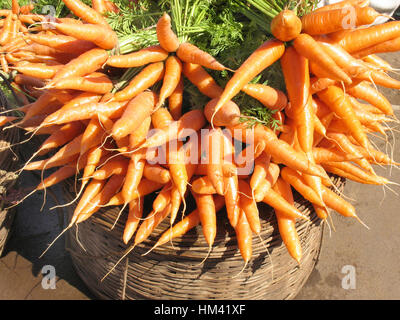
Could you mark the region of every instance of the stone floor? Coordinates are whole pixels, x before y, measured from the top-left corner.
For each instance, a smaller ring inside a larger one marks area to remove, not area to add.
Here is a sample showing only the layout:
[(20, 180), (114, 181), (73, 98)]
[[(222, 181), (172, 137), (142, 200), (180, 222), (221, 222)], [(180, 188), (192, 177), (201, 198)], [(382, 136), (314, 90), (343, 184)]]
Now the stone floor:
[[(349, 181), (343, 193), (347, 196), (356, 200), (351, 203), (356, 207), (359, 217), (369, 226), (369, 230), (353, 219), (341, 217), (337, 214), (332, 214), (335, 230), (331, 232), (326, 227), (319, 260), (307, 283), (295, 299), (301, 300), (368, 299), (400, 299), (400, 218), (400, 203), (398, 195), (400, 188), (393, 186), (395, 193), (381, 187), (360, 185)], [(61, 199), (61, 190), (56, 189), (53, 193), (47, 195), (47, 202), (42, 212), (38, 208), (42, 207), (43, 194), (39, 193), (29, 198), (18, 208), (12, 236), (3, 255), (0, 259), (0, 300), (24, 299), (37, 300), (50, 299), (85, 300), (94, 298), (88, 289), (74, 271), (70, 258), (64, 247), (64, 238), (59, 239), (42, 258), (38, 258), (46, 247), (62, 229), (65, 222), (62, 212), (48, 209), (54, 205), (54, 198)], [(395, 106), (397, 118), (400, 118), (400, 94), (394, 90), (383, 89), (384, 93)], [(394, 181), (400, 182), (400, 171), (394, 167), (391, 172), (387, 169), (377, 168), (378, 172)], [(22, 189), (27, 188), (35, 183), (37, 178), (29, 174), (23, 174), (20, 184)], [(47, 265), (54, 266), (56, 278), (55, 289), (52, 289), (52, 283), (47, 281)], [(400, 53), (382, 55), (396, 67), (400, 67)], [(375, 140), (379, 147), (384, 150), (384, 141)], [(395, 151), (394, 158), (399, 161), (399, 152)], [(400, 137), (397, 131), (394, 135), (397, 143)], [(394, 144), (394, 139), (390, 136), (389, 142)]]

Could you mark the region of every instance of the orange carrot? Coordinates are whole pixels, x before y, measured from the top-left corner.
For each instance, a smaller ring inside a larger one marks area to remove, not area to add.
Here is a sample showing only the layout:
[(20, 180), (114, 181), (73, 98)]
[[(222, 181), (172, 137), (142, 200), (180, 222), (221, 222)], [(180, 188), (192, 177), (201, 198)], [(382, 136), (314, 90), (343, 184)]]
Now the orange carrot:
[(178, 120), (181, 117), (182, 113), (183, 92), (184, 87), (183, 82), (183, 77), (180, 77), (180, 79), (176, 87), (169, 97), (168, 98), (168, 108), (174, 120)]
[(85, 4), (79, 0), (63, 0), (64, 4), (78, 17), (90, 24), (97, 24), (109, 27), (109, 26), (106, 20), (101, 13), (98, 12), (89, 6)]
[(129, 203), (129, 211), (128, 216), (123, 233), (123, 240), (126, 245), (132, 237), (136, 230), (140, 222), (143, 215), (143, 204), (144, 200), (143, 198), (139, 198), (139, 199), (134, 200)]
[(239, 216), (237, 225), (234, 227), (236, 235), (238, 246), (242, 257), (245, 262), (246, 265), (251, 258), (252, 254), (252, 231), (247, 220), (245, 213), (242, 209), (239, 209)]
[[(310, 35), (321, 35), (365, 25), (372, 24), (380, 14), (371, 7), (360, 7), (357, 6), (353, 7), (345, 7), (341, 9), (336, 9), (312, 12), (303, 16), (301, 19), (302, 25), (302, 31)], [(347, 16), (351, 14), (353, 18), (346, 26)]]
[(63, 78), (68, 78), (72, 76), (84, 76), (93, 72), (97, 71), (104, 64), (108, 57), (107, 52), (102, 49), (96, 48), (86, 52), (82, 54), (78, 57), (72, 60), (68, 63), (54, 75), (51, 83)]
[(107, 26), (96, 24), (81, 24), (59, 23), (55, 23), (55, 28), (59, 31), (66, 35), (74, 37), (77, 39), (89, 41), (93, 42), (94, 44), (103, 49), (108, 50), (113, 49), (118, 43), (118, 38), (115, 32)]
[(59, 89), (63, 89), (78, 90), (82, 91), (95, 93), (100, 94), (105, 94), (111, 91), (113, 87), (113, 84), (109, 78), (105, 75), (101, 76), (93, 77), (88, 76), (86, 77), (71, 77), (58, 80), (52, 87)]
[(171, 176), (170, 171), (166, 169), (159, 165), (154, 164), (154, 165), (146, 163), (144, 169), (143, 175), (146, 179), (157, 182), (163, 184), (165, 184), (171, 181)]
[(297, 52), (293, 47), (288, 47), (280, 60), (285, 82), (288, 96), (290, 103), (285, 109), (287, 115), (292, 118), (303, 112), (304, 108), (308, 102), (310, 97), (310, 92), (309, 90), (310, 86), (309, 65), (308, 60)]
[(153, 85), (158, 81), (162, 79), (164, 75), (164, 66), (163, 62), (157, 62), (149, 65), (144, 68), (140, 73), (135, 76), (125, 88), (117, 92), (114, 96), (114, 100), (119, 101), (126, 101), (131, 99), (135, 97), (140, 93), (151, 87)]
[(180, 44), (178, 38), (171, 28), (171, 19), (169, 15), (165, 12), (160, 18), (157, 23), (156, 28), (157, 38), (159, 42), (161, 47), (168, 52), (176, 52)]
[[(193, 228), (200, 224), (200, 218), (199, 214), (198, 209), (196, 209), (186, 216), (171, 228), (167, 230), (162, 234), (153, 248), (157, 247), (166, 243), (177, 237), (179, 237), (183, 235)], [(213, 199), (216, 212), (220, 211), (224, 205), (224, 201), (223, 197), (219, 196), (214, 196)]]
[(318, 93), (318, 97), (326, 104), (330, 107), (343, 122), (350, 131), (352, 136), (364, 147), (368, 149), (370, 144), (367, 136), (362, 128), (361, 124), (355, 114), (354, 110), (351, 105), (343, 90), (336, 86), (332, 86)]
[(145, 141), (151, 125), (151, 118), (150, 116), (143, 120), (143, 121), (136, 130), (129, 135), (129, 147), (132, 149), (136, 148), (139, 145)]
[(324, 69), (331, 79), (339, 81), (342, 81), (346, 84), (351, 84), (352, 82), (351, 78), (339, 67), (329, 54), (325, 52), (323, 48), (313, 37), (306, 33), (302, 33), (293, 41), (293, 45), (297, 52), (306, 58), (312, 61), (317, 64), (323, 69)]
[(216, 236), (217, 231), (216, 210), (214, 200), (212, 195), (203, 194), (201, 195), (193, 193), (197, 206), (198, 213), (202, 227), (203, 234), (210, 248), (213, 244)]
[(300, 33), (302, 28), (302, 24), (300, 18), (298, 18), (294, 11), (290, 10), (282, 10), (279, 14), (274, 17), (271, 22), (270, 27), (272, 35), (279, 40), (286, 42), (286, 41), (290, 41), (296, 38)]
[[(302, 249), (300, 240), (298, 234), (296, 230), (295, 219), (287, 217), (284, 212), (279, 210), (275, 210), (276, 218), (277, 219), (279, 232), (284, 243), (290, 255), (299, 263), (302, 257)], [(289, 204), (293, 205), (294, 203), (293, 194), (290, 185), (282, 179), (280, 177), (273, 189), (284, 198)]]
[(247, 83), (242, 89), (243, 92), (261, 102), (263, 105), (272, 110), (281, 110), (287, 106), (287, 98), (285, 94), (281, 91), (273, 88), (269, 86), (260, 84), (255, 84)]
[(371, 0), (343, 0), (339, 2), (323, 6), (319, 8), (315, 9), (315, 12), (318, 12), (330, 10), (341, 9), (349, 6), (353, 6), (364, 7), (369, 5), (370, 1)]
[(400, 37), (400, 21), (393, 21), (382, 24), (375, 25), (367, 28), (360, 28), (345, 34), (338, 44), (340, 44), (347, 52), (351, 53), (355, 53), (367, 48), (371, 47), (384, 42), (390, 40)]
[(256, 49), (243, 63), (228, 82), (223, 91), (215, 108), (216, 112), (239, 92), (251, 80), (257, 75), (280, 58), (283, 54), (285, 50), (284, 44), (280, 41), (276, 40), (268, 40)]
[(230, 100), (228, 101), (217, 110), (216, 109), (219, 99), (215, 98), (209, 101), (204, 108), (204, 112), (205, 116), (210, 123), (212, 119), (215, 126), (233, 126), (237, 124), (241, 115), (240, 109), (238, 105), (234, 102)]
[(171, 56), (166, 59), (165, 65), (165, 72), (163, 80), (163, 84), (160, 90), (159, 97), (159, 101), (156, 107), (163, 105), (165, 101), (174, 91), (178, 85), (181, 77), (182, 69), (182, 63), (176, 56)]
[(252, 191), (248, 182), (244, 180), (240, 179), (239, 182), (239, 191), (241, 192), (240, 197), (240, 206), (245, 213), (248, 222), (252, 231), (258, 235), (261, 231), (261, 225), (259, 216), (259, 212), (256, 201), (252, 197)]
[(200, 92), (210, 98), (218, 98), (222, 94), (223, 90), (207, 72), (201, 65), (192, 63), (183, 63), (183, 73), (189, 80), (192, 83), (198, 88)]
[(154, 45), (128, 54), (122, 55), (114, 55), (109, 57), (107, 61), (107, 65), (114, 67), (123, 68), (129, 68), (143, 66), (152, 63), (164, 61), (168, 57), (168, 53), (162, 48), (158, 45)]
[(106, 183), (100, 192), (93, 198), (90, 201), (81, 212), (77, 218), (76, 223), (80, 223), (86, 220), (90, 217), (101, 208), (102, 205), (106, 204), (115, 193), (120, 189), (125, 177), (122, 175), (113, 175)]
[(113, 126), (112, 130), (112, 134), (114, 138), (119, 139), (124, 137), (135, 131), (145, 119), (149, 117), (155, 105), (157, 100), (157, 96), (154, 92), (150, 91), (145, 91), (140, 93), (134, 98), (129, 102), (125, 110), (120, 119), (117, 120)]
[(221, 131), (219, 127), (218, 129), (210, 131), (206, 138), (206, 154), (208, 155), (208, 159), (206, 159), (206, 167), (207, 175), (210, 180), (215, 188), (218, 194), (223, 195), (224, 193), (224, 182), (223, 178), (224, 174), (223, 169), (223, 139)]
[(198, 64), (206, 68), (216, 70), (225, 70), (226, 67), (219, 63), (216, 59), (206, 52), (205, 52), (194, 45), (186, 42), (180, 44), (176, 52), (177, 56), (181, 61), (189, 63)]

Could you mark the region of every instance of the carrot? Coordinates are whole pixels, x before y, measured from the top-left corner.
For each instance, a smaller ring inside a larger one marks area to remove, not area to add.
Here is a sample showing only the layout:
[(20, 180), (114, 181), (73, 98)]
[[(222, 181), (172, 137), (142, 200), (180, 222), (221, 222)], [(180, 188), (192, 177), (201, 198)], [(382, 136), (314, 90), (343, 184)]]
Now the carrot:
[[(302, 28), (302, 32), (312, 35), (321, 35), (365, 25), (372, 24), (380, 14), (371, 7), (357, 7), (346, 8), (312, 12), (301, 17)], [(346, 24), (349, 14), (351, 14), (353, 19)]]
[(276, 210), (281, 211), (286, 217), (294, 219), (299, 218), (307, 220), (309, 220), (309, 218), (300, 211), (297, 209), (278, 193), (272, 189), (271, 188), (262, 201), (272, 207)]
[(238, 177), (236, 175), (229, 177), (224, 177), (224, 182), (225, 190), (224, 195), (227, 213), (230, 224), (234, 228), (237, 226), (240, 214), (239, 201)]
[(223, 195), (224, 193), (224, 182), (223, 178), (224, 174), (223, 169), (223, 139), (221, 131), (219, 127), (218, 129), (210, 131), (206, 138), (206, 154), (208, 157), (206, 160), (206, 170), (208, 178), (209, 178), (218, 194)]
[(271, 156), (264, 153), (263, 152), (260, 156), (256, 158), (252, 175), (250, 179), (250, 184), (252, 192), (254, 192), (254, 190), (258, 188), (258, 187), (264, 179), (266, 179), (269, 166), (270, 166)]
[[(275, 213), (278, 225), (279, 232), (282, 239), (290, 255), (299, 263), (302, 257), (302, 248), (300, 240), (298, 234), (296, 230), (295, 219), (287, 217), (284, 212), (275, 209)], [(279, 178), (273, 189), (276, 192), (286, 200), (289, 204), (294, 205), (293, 193), (290, 186), (287, 182), (280, 178)]]
[(51, 84), (60, 79), (64, 78), (68, 78), (74, 76), (84, 76), (88, 74), (92, 73), (101, 68), (102, 65), (104, 64), (108, 57), (107, 51), (98, 48), (94, 48), (82, 54), (78, 57), (74, 59), (69, 62), (60, 70), (55, 74), (50, 83)]
[(1, 29), (0, 38), (0, 45), (3, 46), (9, 41), (10, 37), (11, 29), (13, 20), (13, 16), (14, 15), (10, 14), (6, 16), (3, 28)]
[(156, 30), (157, 38), (159, 42), (161, 47), (168, 52), (173, 52), (177, 51), (180, 44), (178, 37), (176, 35), (171, 28), (171, 19), (169, 15), (165, 12), (164, 13), (159, 19), (156, 26)]
[(129, 147), (132, 149), (136, 148), (139, 145), (145, 141), (151, 125), (151, 117), (147, 117), (139, 126), (134, 132), (130, 133), (129, 138)]
[[(239, 92), (251, 80), (257, 75), (283, 56), (285, 49), (284, 45), (281, 41), (275, 40), (268, 40), (260, 46), (245, 60), (225, 86), (224, 90), (220, 97), (215, 109), (216, 112)], [(212, 120), (210, 124), (213, 124)]]
[(242, 131), (242, 137), (252, 136), (255, 142), (263, 140), (266, 144), (266, 149), (271, 156), (280, 162), (294, 169), (308, 174), (322, 177), (326, 177), (325, 173), (308, 161), (308, 160), (304, 154), (293, 149), (288, 143), (277, 138), (274, 132), (270, 129), (260, 125), (256, 125), (251, 129), (247, 128), (245, 122), (230, 128), (231, 131), (237, 129)]
[(345, 34), (338, 44), (340, 44), (347, 52), (351, 53), (355, 53), (367, 48), (371, 47), (384, 42), (390, 40), (400, 37), (400, 21), (393, 21), (382, 24), (375, 25), (367, 28), (360, 28)]
[(106, 184), (106, 180), (92, 180), (87, 186), (83, 194), (82, 195), (80, 200), (75, 208), (71, 219), (70, 224), (74, 224), (77, 220), (79, 216), (87, 205), (89, 204), (91, 200), (95, 198), (96, 196)]
[(328, 149), (320, 147), (314, 147), (313, 150), (313, 157), (316, 163), (318, 164), (322, 164), (328, 162), (332, 162), (351, 161), (357, 159), (358, 157), (354, 155), (350, 154), (348, 154), (340, 150), (336, 149)]
[(6, 59), (4, 54), (1, 54), (0, 57), (0, 62), (2, 70), (6, 73), (9, 73), (10, 69), (9, 68), (8, 63)]
[(167, 162), (173, 184), (177, 187), (183, 201), (184, 201), (184, 196), (186, 192), (187, 188), (188, 180), (189, 180), (188, 175), (186, 168), (185, 161), (185, 151), (182, 147), (183, 143), (181, 141), (177, 141), (177, 143), (171, 143), (171, 140), (168, 144), (167, 155)]
[(92, 5), (92, 8), (96, 11), (102, 14), (106, 13), (108, 10), (108, 9), (104, 1), (105, 0), (93, 0), (91, 1)]
[(178, 120), (181, 117), (182, 113), (183, 92), (184, 87), (183, 82), (183, 77), (180, 77), (180, 79), (176, 87), (169, 97), (168, 98), (168, 108), (174, 120)]
[(252, 197), (252, 191), (248, 182), (244, 180), (240, 179), (239, 182), (239, 191), (241, 192), (240, 197), (240, 207), (245, 213), (247, 220), (252, 231), (257, 234), (261, 233), (261, 225), (259, 216), (259, 212), (256, 201)]
[(144, 200), (143, 198), (139, 198), (139, 199), (134, 200), (129, 203), (129, 210), (128, 217), (126, 221), (125, 226), (123, 233), (123, 241), (126, 245), (128, 243), (137, 229), (138, 226), (140, 222), (143, 215), (143, 204)]
[(174, 91), (178, 85), (180, 81), (182, 70), (182, 63), (176, 56), (171, 56), (166, 59), (165, 65), (165, 72), (162, 86), (160, 90), (159, 97), (159, 101), (156, 107), (163, 105), (165, 101)]
[(387, 115), (394, 115), (393, 110), (391, 104), (384, 95), (374, 88), (363, 82), (355, 86), (347, 89), (347, 93), (355, 98), (363, 100), (369, 103), (377, 108)]
[(90, 92), (100, 94), (105, 94), (111, 91), (113, 87), (113, 84), (109, 78), (105, 75), (101, 76), (93, 77), (90, 76), (82, 77), (71, 77), (58, 80), (52, 85), (53, 88), (60, 89), (80, 90), (81, 91)]
[(170, 213), (171, 205), (168, 205), (163, 211), (153, 214), (151, 213), (147, 218), (143, 220), (138, 229), (134, 240), (134, 244), (135, 246), (144, 241), (148, 238), (153, 231), (168, 215)]
[(286, 41), (290, 41), (296, 38), (300, 34), (302, 27), (302, 22), (292, 10), (283, 10), (271, 20), (270, 28), (272, 35), (279, 40), (286, 42)]
[(56, 120), (57, 120), (60, 115), (67, 110), (72, 109), (81, 105), (84, 105), (88, 103), (96, 103), (100, 100), (100, 96), (92, 93), (83, 92), (71, 100), (67, 103), (61, 108), (57, 111), (49, 115), (45, 118), (44, 123), (51, 123)]
[(59, 34), (60, 35), (48, 34), (28, 34), (27, 39), (39, 44), (47, 46), (63, 52), (78, 54), (82, 54), (83, 53), (94, 48), (95, 44), (93, 42), (85, 40), (80, 40), (70, 36)]
[(294, 47), (298, 53), (317, 64), (324, 69), (331, 79), (338, 81), (342, 81), (346, 84), (351, 84), (352, 82), (351, 78), (341, 69), (331, 57), (328, 53), (325, 52), (323, 48), (313, 37), (306, 33), (301, 33), (293, 42)]
[(2, 126), (19, 118), (12, 116), (0, 116), (0, 126)]
[(140, 93), (134, 98), (129, 102), (125, 110), (120, 119), (117, 120), (113, 126), (112, 130), (112, 134), (114, 138), (119, 139), (124, 137), (135, 131), (145, 119), (149, 117), (155, 105), (157, 100), (157, 96), (154, 92), (150, 91), (145, 91)]
[(172, 184), (167, 182), (161, 190), (157, 195), (153, 202), (153, 213), (161, 212), (162, 211), (170, 204), (171, 200), (171, 190)]
[(334, 210), (340, 214), (346, 217), (357, 217), (356, 215), (355, 208), (348, 202), (339, 196), (331, 190), (328, 188), (324, 187), (323, 198), (324, 201), (328, 207)]
[[(365, 171), (349, 162), (330, 162), (322, 164), (322, 165), (326, 171), (336, 174), (341, 171), (341, 175), (346, 178), (353, 179), (350, 177), (354, 177), (358, 180), (355, 180), (367, 184), (383, 185), (388, 183), (388, 179), (375, 175), (371, 174)], [(334, 169), (340, 170), (338, 171)]]
[(165, 184), (171, 181), (171, 175), (169, 171), (161, 166), (155, 164), (153, 165), (146, 163), (144, 168), (143, 175), (146, 179), (157, 182), (163, 184)]
[(168, 127), (158, 131), (153, 135), (148, 138), (140, 147), (143, 148), (151, 148), (160, 146), (166, 143), (171, 140), (181, 140), (195, 132), (201, 129), (207, 123), (202, 110), (192, 110), (182, 115), (180, 119), (171, 123)]
[(370, 1), (371, 0), (343, 0), (339, 2), (327, 5), (321, 7), (314, 10), (316, 11), (313, 12), (318, 12), (330, 10), (341, 9), (349, 6), (353, 6), (364, 7), (369, 5)]
[[(369, 66), (374, 67), (379, 70), (390, 71), (394, 70), (393, 69), (389, 62), (388, 62), (382, 58), (375, 54), (371, 54), (361, 58), (364, 62), (368, 64)], [(355, 53), (353, 56), (357, 56)]]
[(78, 17), (90, 24), (97, 24), (109, 27), (109, 26), (106, 20), (103, 16), (103, 15), (81, 1), (79, 0), (63, 0), (64, 4)]
[(309, 90), (310, 86), (309, 65), (308, 60), (297, 52), (293, 47), (288, 47), (280, 60), (286, 86), (288, 97), (290, 103), (285, 109), (287, 115), (292, 118), (296, 115), (301, 114), (309, 100), (310, 92)]
[(21, 85), (31, 85), (36, 88), (40, 88), (45, 86), (45, 82), (41, 79), (35, 77), (23, 75), (24, 74), (17, 74), (14, 79), (15, 83)]
[(114, 102), (102, 103), (91, 102), (78, 106), (74, 106), (64, 111), (59, 113), (55, 120), (51, 121), (47, 118), (42, 122), (42, 126), (53, 124), (62, 124), (67, 122), (81, 120), (85, 120), (90, 119), (94, 117), (107, 118), (112, 119), (120, 117), (125, 109), (127, 104), (126, 102)]
[(137, 190), (142, 178), (145, 164), (145, 161), (142, 157), (142, 153), (133, 153), (129, 163), (125, 180), (122, 190), (122, 194), (124, 199), (124, 205), (126, 205), (135, 198), (135, 191)]
[(140, 73), (135, 76), (125, 88), (117, 92), (114, 96), (114, 100), (119, 101), (126, 101), (131, 99), (135, 97), (140, 93), (151, 87), (153, 85), (158, 81), (162, 79), (164, 75), (164, 66), (163, 62), (157, 62), (149, 65), (144, 68)]
[[(198, 209), (196, 209), (186, 216), (171, 228), (165, 231), (159, 238), (157, 242), (153, 247), (154, 248), (162, 245), (170, 241), (175, 238), (183, 235), (193, 228), (200, 224), (200, 218), (199, 214)], [(224, 205), (223, 197), (218, 196), (214, 196), (213, 199), (216, 213), (217, 212), (222, 209)]]
[(222, 94), (223, 90), (207, 72), (201, 65), (193, 63), (183, 63), (183, 69), (182, 71), (185, 77), (189, 79), (189, 81), (197, 87), (201, 93), (205, 95), (210, 98), (218, 98)]
[(214, 126), (232, 126), (236, 125), (239, 121), (240, 115), (241, 115), (239, 106), (234, 102), (230, 100), (228, 101), (217, 110), (216, 107), (218, 103), (219, 99), (218, 98), (214, 98), (207, 103), (204, 108), (204, 114), (207, 119), (211, 124), (212, 118)]
[(197, 206), (198, 213), (200, 220), (204, 237), (210, 248), (213, 244), (216, 236), (217, 230), (216, 214), (216, 210), (214, 201), (213, 196), (208, 194), (204, 194), (200, 195), (201, 194), (192, 193), (196, 202)]
[(44, 64), (24, 63), (26, 64), (16, 64), (14, 68), (14, 69), (23, 74), (41, 79), (49, 79), (53, 77), (56, 73), (56, 72), (62, 68), (62, 65), (56, 66), (48, 66)]
[(285, 94), (281, 91), (273, 88), (269, 86), (261, 84), (257, 84), (247, 83), (242, 89), (246, 94), (256, 99), (269, 109), (274, 110), (280, 110), (284, 109), (287, 105), (287, 98)]
[(41, 145), (37, 151), (39, 155), (43, 155), (47, 153), (51, 150), (55, 148), (59, 147), (70, 141), (77, 136), (83, 132), (83, 124), (80, 122), (71, 122), (64, 125), (58, 130), (48, 137)]
[(370, 144), (368, 138), (363, 130), (360, 122), (356, 116), (351, 104), (341, 88), (334, 86), (332, 86), (318, 93), (318, 97), (326, 104), (330, 107), (343, 122), (351, 133), (352, 136), (364, 147), (368, 149)]
[(168, 56), (168, 52), (165, 51), (160, 45), (154, 45), (128, 54), (122, 55), (114, 55), (109, 57), (107, 61), (107, 65), (114, 67), (123, 68), (127, 68), (138, 67), (146, 65), (150, 63), (160, 62), (165, 60)]
[(284, 180), (292, 186), (306, 199), (312, 203), (323, 207), (324, 205), (317, 192), (310, 186), (305, 181), (303, 176), (294, 170), (293, 170), (288, 167), (284, 167), (281, 171), (281, 176), (283, 180)]
[(100, 192), (93, 198), (90, 201), (84, 208), (79, 215), (75, 223), (80, 223), (86, 220), (90, 217), (101, 208), (101, 206), (108, 202), (113, 195), (118, 191), (123, 183), (124, 179), (124, 175), (113, 175), (106, 183)]
[(118, 38), (115, 32), (113, 31), (107, 26), (96, 24), (81, 24), (59, 23), (55, 23), (55, 28), (59, 31), (66, 35), (68, 35), (80, 40), (92, 41), (95, 45), (103, 49), (108, 50), (113, 49), (118, 43)]
[[(82, 181), (81, 188), (83, 188), (87, 183), (92, 175), (95, 171), (99, 163), (102, 163), (103, 158), (107, 156), (111, 152), (99, 147), (95, 146), (88, 150), (87, 155), (87, 162), (85, 163), (84, 170), (82, 176)], [(107, 143), (104, 145), (107, 146)]]
[(352, 160), (356, 163), (362, 168), (373, 174), (375, 174), (374, 170), (370, 164), (367, 159), (363, 158), (363, 156), (353, 145), (350, 141), (345, 134), (339, 133), (334, 133), (330, 132), (327, 136), (331, 139), (337, 144), (339, 148), (348, 154), (350, 154), (354, 155), (357, 159)]
[[(141, 180), (137, 188), (131, 195), (131, 201), (147, 195), (161, 188), (163, 185), (147, 179), (141, 179)], [(124, 196), (123, 198), (122, 192), (120, 192), (112, 197), (110, 200), (105, 206), (110, 206), (121, 205), (125, 203)]]
[(206, 52), (205, 52), (194, 45), (186, 42), (180, 44), (176, 52), (176, 54), (180, 60), (184, 62), (189, 63), (197, 64), (209, 69), (222, 71), (228, 68), (219, 63), (216, 59)]
[(240, 210), (240, 215), (238, 219), (238, 222), (235, 228), (234, 227), (237, 240), (238, 247), (242, 257), (245, 262), (245, 266), (247, 264), (251, 258), (252, 254), (252, 231), (247, 220), (245, 213), (242, 209), (238, 209)]
[(31, 4), (25, 5), (20, 7), (20, 13), (23, 14), (30, 14), (31, 12), (34, 8), (34, 4), (30, 3)]

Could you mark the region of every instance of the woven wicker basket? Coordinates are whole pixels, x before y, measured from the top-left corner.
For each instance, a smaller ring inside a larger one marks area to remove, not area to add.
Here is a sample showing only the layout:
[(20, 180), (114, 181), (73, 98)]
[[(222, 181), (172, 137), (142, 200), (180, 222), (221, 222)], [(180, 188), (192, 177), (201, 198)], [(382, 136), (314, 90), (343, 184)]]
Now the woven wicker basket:
[[(273, 210), (266, 205), (260, 205), (260, 214), (262, 218), (262, 235), (265, 245), (256, 235), (253, 239), (253, 258), (241, 274), (244, 263), (237, 248), (235, 235), (224, 214), (219, 214), (218, 231), (213, 250), (203, 264), (199, 265), (206, 255), (208, 248), (199, 226), (180, 238), (173, 241), (173, 247), (168, 243), (143, 256), (156, 242), (159, 235), (169, 227), (169, 221), (162, 222), (147, 241), (139, 245), (102, 281), (101, 280), (122, 256), (127, 248), (121, 240), (122, 233), (126, 217), (122, 216), (114, 229), (110, 230), (118, 214), (118, 208), (104, 209), (79, 225), (78, 229), (70, 229), (66, 242), (66, 249), (70, 252), (75, 269), (90, 290), (100, 299), (130, 299), (135, 300), (146, 299), (187, 300), (191, 299), (204, 300), (212, 299), (227, 300), (240, 300), (293, 299), (301, 289), (313, 269), (318, 257), (322, 240), (323, 226), (308, 202), (295, 193), (296, 206), (309, 215), (311, 222), (298, 221), (296, 225), (303, 248), (303, 258), (299, 266), (289, 255), (279, 235)], [(73, 196), (71, 184), (65, 184), (66, 200), (71, 200)], [(334, 178), (339, 189), (343, 188), (345, 180)], [(69, 217), (74, 207), (69, 207)], [(268, 247), (269, 255), (264, 246)]]
[[(9, 149), (7, 147), (15, 143), (19, 140), (19, 130), (15, 128), (3, 131), (2, 129), (0, 132), (0, 152), (0, 221), (0, 257), (2, 254), (5, 246), (8, 239), (11, 234), (11, 228), (14, 218), (15, 209), (5, 210), (6, 205), (4, 199), (8, 190), (13, 187), (16, 182), (16, 176), (14, 172), (18, 163), (16, 154)], [(13, 148), (13, 149), (15, 153), (15, 148)]]

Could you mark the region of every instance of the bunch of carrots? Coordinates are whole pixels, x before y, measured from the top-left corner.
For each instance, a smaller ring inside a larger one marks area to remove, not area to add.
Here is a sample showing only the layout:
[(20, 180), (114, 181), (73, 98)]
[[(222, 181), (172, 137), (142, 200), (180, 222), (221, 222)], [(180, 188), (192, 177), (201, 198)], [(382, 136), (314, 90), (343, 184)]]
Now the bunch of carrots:
[[(220, 63), (211, 55), (188, 42), (180, 42), (172, 28), (170, 15), (163, 13), (156, 25), (158, 44), (128, 54), (118, 55), (118, 38), (101, 13), (119, 10), (107, 1), (93, 1), (92, 8), (77, 0), (62, 0), (77, 18), (58, 18), (52, 21), (43, 16), (24, 13), (14, 0), (12, 11), (1, 12), (5, 17), (0, 38), (4, 61), (3, 71), (17, 70), (13, 83), (35, 100), (18, 109), (24, 115), (20, 118), (2, 117), (1, 125), (11, 122), (8, 127), (19, 126), (32, 135), (45, 135), (45, 140), (20, 170), (41, 170), (42, 181), (24, 199), (38, 190), (43, 190), (74, 176), (77, 197), (64, 207), (76, 203), (70, 224), (64, 231), (86, 220), (104, 207), (121, 206), (116, 224), (125, 207), (129, 209), (122, 238), (125, 244), (133, 242), (131, 249), (146, 240), (161, 222), (169, 218), (170, 227), (158, 240), (153, 249), (183, 235), (199, 224), (211, 251), (217, 232), (217, 215), (224, 207), (230, 224), (236, 233), (238, 247), (246, 265), (251, 260), (253, 235), (262, 236), (258, 202), (264, 202), (275, 210), (279, 231), (290, 255), (300, 264), (303, 250), (295, 227), (297, 219), (309, 220), (308, 216), (294, 206), (293, 189), (311, 203), (320, 219), (327, 221), (330, 208), (344, 216), (359, 219), (353, 206), (334, 190), (332, 174), (361, 183), (387, 186), (395, 183), (376, 174), (372, 165), (398, 165), (392, 158), (376, 148), (368, 135), (382, 134), (385, 138), (389, 127), (387, 123), (396, 121), (391, 104), (378, 90), (377, 85), (399, 90), (400, 82), (388, 75), (395, 69), (375, 54), (400, 50), (400, 22), (391, 21), (382, 25), (368, 26), (380, 15), (363, 0), (348, 0), (318, 9), (299, 18), (290, 10), (284, 10), (272, 20), (271, 29), (274, 38), (266, 41), (252, 53), (237, 70), (231, 70)], [(272, 112), (281, 125), (275, 130), (261, 124), (249, 125), (251, 117), (241, 114), (241, 107), (232, 100), (241, 92), (255, 98)], [(281, 65), (287, 92), (251, 81), (278, 60)], [(183, 112), (184, 77), (209, 99), (204, 108)], [(108, 74), (109, 69), (136, 69), (134, 77), (122, 88), (117, 88)], [(219, 86), (208, 70), (228, 72), (231, 76), (225, 87)], [(31, 26), (10, 29), (8, 21), (19, 21), (26, 16), (32, 17)], [(145, 196), (156, 193), (151, 212), (143, 213)], [(349, 9), (355, 16), (353, 28), (345, 28), (343, 22)], [(186, 213), (186, 203), (189, 197), (196, 202), (196, 210)], [(55, 169), (53, 173), (44, 178), (44, 170)], [(252, 170), (241, 170), (249, 163)], [(246, 147), (237, 149), (237, 142)], [(34, 161), (38, 155), (45, 159)]]

